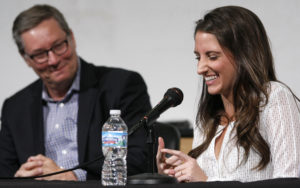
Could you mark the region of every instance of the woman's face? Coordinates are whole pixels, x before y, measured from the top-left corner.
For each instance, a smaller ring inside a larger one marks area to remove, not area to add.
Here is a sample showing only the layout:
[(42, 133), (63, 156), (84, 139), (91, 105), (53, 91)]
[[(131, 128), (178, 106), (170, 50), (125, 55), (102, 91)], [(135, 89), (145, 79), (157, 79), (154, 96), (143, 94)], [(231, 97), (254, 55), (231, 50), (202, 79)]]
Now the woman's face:
[(198, 67), (197, 71), (199, 75), (202, 75), (205, 80), (208, 89), (208, 93), (212, 95), (220, 94), (223, 98), (224, 97), (228, 99), (233, 99), (233, 87), (237, 72), (236, 74), (235, 64), (233, 60), (232, 55), (228, 52), (223, 50), (215, 36), (215, 35), (208, 33), (197, 31), (195, 38), (195, 47), (194, 52), (197, 58), (198, 62)]

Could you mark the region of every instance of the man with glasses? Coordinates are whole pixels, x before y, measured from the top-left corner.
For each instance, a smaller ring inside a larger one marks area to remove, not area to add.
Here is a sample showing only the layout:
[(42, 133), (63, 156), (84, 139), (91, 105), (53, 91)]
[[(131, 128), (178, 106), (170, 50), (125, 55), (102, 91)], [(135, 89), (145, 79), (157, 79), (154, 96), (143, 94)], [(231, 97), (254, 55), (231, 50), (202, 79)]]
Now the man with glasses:
[[(15, 20), (13, 26), (13, 36), (18, 48), (19, 52), (26, 62), (39, 77), (39, 79), (6, 100), (3, 105), (1, 117), (2, 127), (0, 134), (0, 177), (13, 177), (38, 176), (71, 168), (79, 164), (90, 161), (102, 156), (101, 145), (101, 130), (102, 126), (109, 116), (109, 109), (120, 109), (124, 120), (129, 128), (140, 120), (143, 115), (151, 109), (146, 86), (141, 76), (137, 73), (121, 69), (96, 66), (86, 62), (77, 55), (74, 36), (63, 16), (56, 8), (46, 5), (37, 5), (20, 13)], [(128, 138), (128, 149), (127, 162), (128, 176), (145, 172), (146, 153), (145, 149), (146, 135), (145, 130), (141, 129)], [(81, 169), (38, 179), (55, 180), (73, 180), (100, 179), (103, 158)]]
[(48, 60), (48, 53), (51, 51), (58, 56), (60, 56), (64, 54), (68, 49), (68, 41), (67, 39), (63, 41), (57, 44), (56, 44), (48, 50), (42, 51), (35, 54), (30, 55), (26, 54), (25, 55), (27, 56), (38, 64), (42, 64), (47, 62)]

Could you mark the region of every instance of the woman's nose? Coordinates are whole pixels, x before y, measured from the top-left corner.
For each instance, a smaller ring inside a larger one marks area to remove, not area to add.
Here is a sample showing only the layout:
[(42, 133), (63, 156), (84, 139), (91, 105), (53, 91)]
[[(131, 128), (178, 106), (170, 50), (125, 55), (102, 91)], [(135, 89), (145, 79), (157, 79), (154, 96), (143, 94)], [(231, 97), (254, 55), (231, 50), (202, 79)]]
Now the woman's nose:
[(197, 66), (197, 72), (199, 75), (203, 75), (204, 74), (208, 71), (208, 67), (206, 61), (204, 60), (199, 60)]

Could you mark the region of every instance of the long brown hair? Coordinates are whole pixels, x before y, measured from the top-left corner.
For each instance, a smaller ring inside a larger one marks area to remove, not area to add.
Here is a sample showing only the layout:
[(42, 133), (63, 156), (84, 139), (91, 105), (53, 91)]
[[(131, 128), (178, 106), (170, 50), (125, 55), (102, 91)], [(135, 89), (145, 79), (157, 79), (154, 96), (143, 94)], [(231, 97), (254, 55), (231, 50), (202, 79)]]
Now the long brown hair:
[[(259, 132), (259, 117), (260, 107), (268, 103), (268, 89), (270, 81), (277, 81), (274, 69), (273, 59), (267, 35), (263, 25), (259, 18), (252, 12), (244, 8), (235, 6), (225, 6), (213, 10), (204, 16), (204, 18), (197, 21), (194, 36), (199, 31), (206, 32), (214, 35), (224, 50), (229, 51), (232, 55), (236, 65), (237, 77), (234, 84), (233, 90), (235, 114), (235, 127), (236, 131), (237, 145), (242, 146), (245, 152), (244, 159), (244, 163), (249, 155), (250, 149), (253, 149), (260, 155), (261, 159), (259, 163), (255, 168), (262, 169), (270, 162), (270, 148)], [(210, 95), (203, 80), (202, 94), (199, 103), (199, 109), (197, 114), (196, 123), (203, 130), (206, 137), (202, 144), (189, 152), (189, 155), (196, 158), (207, 149), (216, 132), (221, 117), (224, 112), (224, 107), (220, 95)]]

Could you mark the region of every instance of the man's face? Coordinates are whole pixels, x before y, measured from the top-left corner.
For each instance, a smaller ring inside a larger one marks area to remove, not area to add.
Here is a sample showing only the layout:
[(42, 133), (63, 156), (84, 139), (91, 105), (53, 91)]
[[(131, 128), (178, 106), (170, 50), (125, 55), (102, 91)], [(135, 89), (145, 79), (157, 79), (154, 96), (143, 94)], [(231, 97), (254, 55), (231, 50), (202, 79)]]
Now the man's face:
[[(48, 89), (56, 89), (69, 87), (76, 73), (78, 65), (77, 62), (76, 46), (73, 34), (71, 36), (67, 37), (66, 33), (62, 30), (56, 20), (52, 18), (45, 20), (35, 27), (27, 31), (22, 33), (21, 36), (23, 42), (25, 53), (23, 56), (28, 65), (33, 68), (37, 75), (41, 78)], [(57, 55), (51, 50), (48, 53), (48, 60), (41, 64), (36, 63), (34, 59), (30, 58), (30, 56), (38, 54), (46, 50), (53, 49), (63, 43), (67, 39), (67, 49), (62, 55)]]

